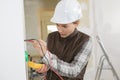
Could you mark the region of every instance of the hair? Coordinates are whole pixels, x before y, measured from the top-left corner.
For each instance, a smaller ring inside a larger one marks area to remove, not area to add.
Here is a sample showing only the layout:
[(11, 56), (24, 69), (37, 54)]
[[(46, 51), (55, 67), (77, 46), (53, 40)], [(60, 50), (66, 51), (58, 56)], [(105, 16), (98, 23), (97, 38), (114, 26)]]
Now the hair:
[(73, 24), (75, 24), (79, 25), (80, 24), (80, 20), (76, 20), (78, 21), (74, 21)]

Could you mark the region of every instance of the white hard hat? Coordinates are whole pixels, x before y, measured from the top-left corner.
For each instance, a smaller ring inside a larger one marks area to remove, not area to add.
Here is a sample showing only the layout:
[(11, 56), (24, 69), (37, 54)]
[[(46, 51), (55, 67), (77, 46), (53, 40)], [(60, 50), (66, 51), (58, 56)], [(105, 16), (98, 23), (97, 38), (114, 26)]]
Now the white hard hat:
[(81, 7), (78, 1), (76, 0), (61, 0), (57, 5), (55, 9), (55, 11), (53, 17), (51, 18), (51, 22), (55, 23), (64, 24), (71, 23), (75, 21), (80, 19), (82, 16)]

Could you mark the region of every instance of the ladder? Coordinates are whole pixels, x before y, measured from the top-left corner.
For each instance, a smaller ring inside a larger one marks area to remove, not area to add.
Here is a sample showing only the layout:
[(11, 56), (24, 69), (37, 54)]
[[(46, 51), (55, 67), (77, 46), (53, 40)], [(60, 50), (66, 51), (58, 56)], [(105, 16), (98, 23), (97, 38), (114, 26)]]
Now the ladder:
[(99, 63), (96, 74), (95, 79), (96, 80), (100, 80), (101, 74), (103, 69), (104, 61), (106, 60), (108, 64), (108, 65), (111, 67), (105, 70), (111, 70), (113, 74), (114, 80), (120, 80), (113, 66), (110, 61), (106, 51), (104, 47), (102, 42), (100, 40), (99, 36), (97, 34), (96, 38), (99, 45), (103, 53), (103, 54), (100, 58)]

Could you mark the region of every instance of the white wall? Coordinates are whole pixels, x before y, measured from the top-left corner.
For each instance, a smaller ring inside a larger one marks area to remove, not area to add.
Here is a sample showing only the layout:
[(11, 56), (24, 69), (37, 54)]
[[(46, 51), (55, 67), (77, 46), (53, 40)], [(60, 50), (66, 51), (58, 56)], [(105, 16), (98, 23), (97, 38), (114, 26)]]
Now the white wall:
[[(90, 0), (89, 6), (90, 8), (90, 13), (89, 11), (90, 17), (90, 26), (92, 33), (91, 31), (93, 38), (93, 52), (92, 59), (90, 59), (91, 64), (90, 65), (89, 67), (88, 65), (87, 71), (85, 76), (85, 80), (93, 80), (95, 79), (96, 71), (98, 67), (98, 62), (101, 55), (103, 54), (99, 46), (96, 42), (95, 36), (99, 34), (100, 37), (102, 42), (103, 42), (105, 48), (107, 52), (107, 56), (108, 55), (111, 62), (117, 73), (120, 79), (120, 68), (119, 70), (120, 64), (119, 65), (120, 57), (119, 59), (120, 55), (120, 49), (119, 51), (120, 45), (120, 36), (119, 38), (120, 32), (120, 8), (119, 10), (120, 6), (120, 0)], [(100, 79), (101, 80), (114, 80), (113, 76), (111, 72), (112, 71), (105, 71), (105, 69), (102, 73), (102, 75)], [(107, 67), (105, 63), (106, 68)]]
[(23, 4), (23, 0), (0, 0), (0, 80), (26, 80), (26, 73), (25, 66), (24, 49), (24, 13)]
[[(94, 34), (99, 34), (100, 37), (108, 53), (109, 58), (119, 77), (120, 77), (120, 68), (119, 70), (120, 64), (119, 65), (120, 58), (119, 58), (120, 56), (120, 49), (119, 51), (120, 43), (120, 36), (119, 38), (120, 32), (120, 14), (119, 16), (120, 12), (120, 7), (119, 3), (120, 5), (120, 0), (95, 0), (97, 1), (92, 0), (94, 1), (94, 18), (95, 20), (94, 31), (95, 29)], [(111, 72), (104, 71), (102, 74), (101, 80), (113, 80), (113, 75), (111, 75)], [(95, 47), (96, 51), (95, 53), (96, 57), (95, 60), (97, 66), (98, 62), (97, 64), (98, 61), (98, 57), (103, 54), (102, 53), (99, 47)], [(97, 46), (96, 44), (95, 46)]]

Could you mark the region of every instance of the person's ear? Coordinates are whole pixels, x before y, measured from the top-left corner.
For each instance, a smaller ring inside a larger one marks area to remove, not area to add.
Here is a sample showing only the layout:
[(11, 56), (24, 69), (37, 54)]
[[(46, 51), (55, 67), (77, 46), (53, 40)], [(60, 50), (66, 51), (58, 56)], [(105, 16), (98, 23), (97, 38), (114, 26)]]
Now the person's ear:
[(78, 21), (73, 22), (73, 24), (77, 27), (80, 23), (79, 19)]
[(75, 27), (77, 28), (79, 24), (80, 23), (74, 23)]

